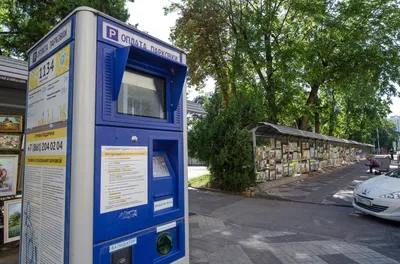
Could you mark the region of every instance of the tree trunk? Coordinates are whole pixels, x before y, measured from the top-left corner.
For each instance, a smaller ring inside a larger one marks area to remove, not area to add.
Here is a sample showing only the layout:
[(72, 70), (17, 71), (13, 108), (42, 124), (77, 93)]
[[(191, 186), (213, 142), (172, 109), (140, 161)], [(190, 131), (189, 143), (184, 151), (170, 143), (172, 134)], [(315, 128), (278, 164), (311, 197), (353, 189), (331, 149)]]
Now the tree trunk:
[(332, 90), (332, 106), (329, 121), (329, 129), (328, 134), (329, 136), (333, 136), (334, 124), (336, 112), (335, 114), (335, 106), (336, 102), (335, 101), (334, 90)]
[(318, 110), (315, 114), (315, 133), (318, 133), (319, 135), (320, 131), (320, 115)]
[(271, 42), (271, 32), (266, 32), (268, 33), (264, 35), (264, 41), (266, 56), (266, 61), (267, 85), (266, 87), (267, 97), (269, 108), (270, 113), (269, 114), (269, 122), (275, 124), (277, 123), (278, 119), (277, 115), (278, 113), (277, 109), (276, 100), (275, 87), (273, 77), (274, 70), (273, 69), (273, 60)]
[[(313, 105), (318, 95), (319, 86), (321, 86), (318, 84), (313, 84), (311, 88), (311, 91), (307, 100), (306, 105), (308, 106)], [(299, 129), (303, 130), (307, 130), (308, 126), (309, 117), (306, 115), (304, 115), (301, 119)]]
[(346, 124), (345, 133), (348, 139), (349, 138), (350, 140), (351, 134), (350, 121), (351, 115), (350, 117), (351, 113), (351, 105), (350, 98), (348, 97), (345, 99), (347, 100), (346, 111)]
[(334, 116), (335, 114), (333, 109), (330, 114), (329, 123), (329, 129), (328, 134), (329, 136), (333, 136), (334, 119)]
[(314, 121), (315, 133), (320, 133), (320, 113), (319, 115), (320, 107), (320, 102), (318, 96), (318, 94), (315, 100), (316, 108), (316, 110), (314, 114)]

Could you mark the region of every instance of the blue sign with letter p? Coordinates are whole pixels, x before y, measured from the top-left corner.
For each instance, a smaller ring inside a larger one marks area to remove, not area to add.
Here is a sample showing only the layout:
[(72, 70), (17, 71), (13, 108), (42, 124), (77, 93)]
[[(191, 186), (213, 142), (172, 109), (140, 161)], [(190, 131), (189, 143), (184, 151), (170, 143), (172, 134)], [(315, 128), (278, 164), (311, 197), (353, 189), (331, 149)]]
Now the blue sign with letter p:
[(109, 26), (107, 26), (106, 30), (107, 34), (107, 38), (117, 41), (118, 41), (118, 30)]

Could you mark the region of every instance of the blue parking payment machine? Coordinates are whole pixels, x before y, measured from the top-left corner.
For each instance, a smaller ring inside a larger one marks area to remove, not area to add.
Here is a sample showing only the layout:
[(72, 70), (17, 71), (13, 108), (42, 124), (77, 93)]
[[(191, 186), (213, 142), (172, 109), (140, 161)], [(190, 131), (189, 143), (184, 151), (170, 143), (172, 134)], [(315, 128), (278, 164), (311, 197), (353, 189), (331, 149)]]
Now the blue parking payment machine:
[(29, 82), (27, 100), (26, 138), (23, 195), (20, 263), (26, 264), (45, 263), (100, 263), (104, 264), (163, 263), (188, 263), (188, 223), (186, 135), (186, 56), (184, 52), (137, 30), (121, 22), (90, 8), (79, 8), (66, 18), (29, 51)]

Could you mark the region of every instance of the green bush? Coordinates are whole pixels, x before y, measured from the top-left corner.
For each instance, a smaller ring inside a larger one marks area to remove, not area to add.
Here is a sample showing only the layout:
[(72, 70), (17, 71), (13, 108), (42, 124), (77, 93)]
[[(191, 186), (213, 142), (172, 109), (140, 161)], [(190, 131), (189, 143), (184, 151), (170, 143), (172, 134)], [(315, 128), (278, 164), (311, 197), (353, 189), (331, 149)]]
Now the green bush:
[(253, 158), (251, 136), (245, 127), (252, 123), (262, 120), (264, 116), (259, 109), (263, 109), (261, 96), (254, 92), (250, 91), (241, 91), (230, 100), (229, 104), (225, 105), (223, 102), (222, 96), (218, 93), (213, 94), (206, 102), (205, 107), (207, 114), (194, 123), (188, 135), (189, 155), (198, 159), (206, 164), (211, 173), (211, 180), (218, 188), (229, 191), (241, 191), (255, 183), (254, 163)]

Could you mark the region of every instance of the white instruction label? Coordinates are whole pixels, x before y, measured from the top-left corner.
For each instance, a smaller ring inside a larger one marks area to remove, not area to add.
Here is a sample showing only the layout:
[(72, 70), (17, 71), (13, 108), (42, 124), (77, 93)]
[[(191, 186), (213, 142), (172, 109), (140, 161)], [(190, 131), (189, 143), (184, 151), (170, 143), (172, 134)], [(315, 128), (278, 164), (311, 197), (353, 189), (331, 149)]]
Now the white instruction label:
[(165, 225), (159, 226), (157, 228), (157, 233), (159, 233), (169, 229), (177, 227), (176, 226), (176, 222), (171, 222), (173, 223), (169, 223)]
[(109, 247), (109, 253), (111, 253), (118, 250), (134, 245), (137, 243), (137, 238), (133, 238), (133, 239), (128, 240), (115, 244), (114, 244)]
[(155, 212), (165, 209), (173, 207), (173, 198), (169, 198), (167, 199), (154, 202), (154, 212)]
[(109, 146), (102, 146), (101, 155), (101, 214), (138, 206), (148, 204), (148, 147)]

